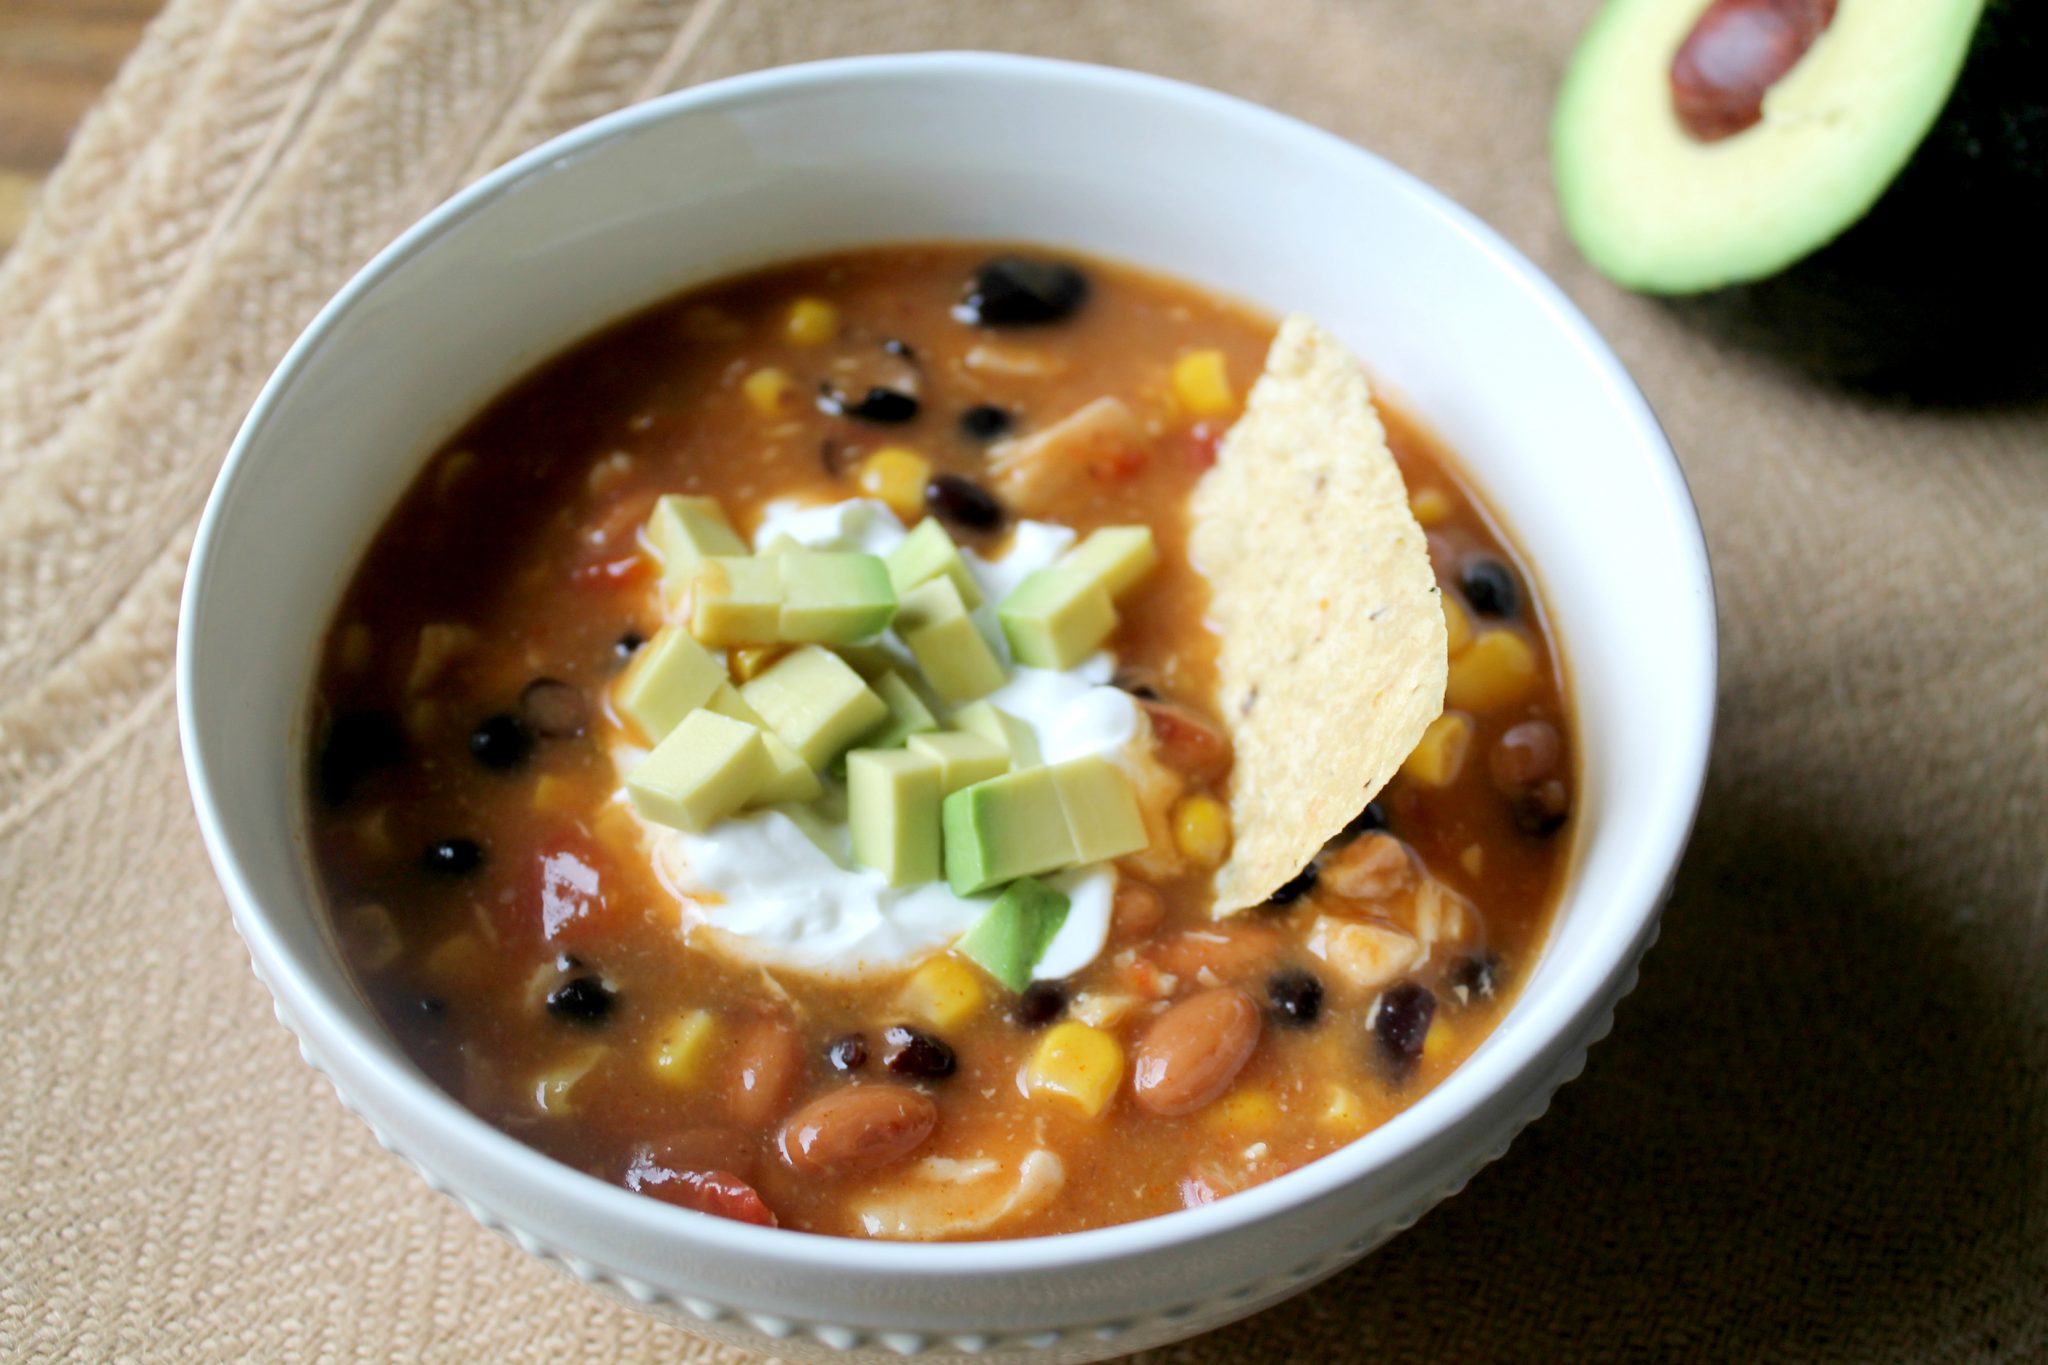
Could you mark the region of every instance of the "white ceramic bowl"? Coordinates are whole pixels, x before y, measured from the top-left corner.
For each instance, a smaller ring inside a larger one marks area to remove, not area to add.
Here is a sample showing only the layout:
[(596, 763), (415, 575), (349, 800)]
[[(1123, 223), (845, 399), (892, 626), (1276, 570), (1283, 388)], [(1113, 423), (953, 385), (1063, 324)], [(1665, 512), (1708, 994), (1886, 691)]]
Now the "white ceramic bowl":
[[(1708, 562), (1688, 490), (1650, 412), (1608, 348), (1557, 290), (1492, 232), (1424, 186), (1348, 143), (1253, 105), (1131, 72), (1007, 57), (956, 54), (833, 61), (726, 80), (622, 111), (540, 147), (453, 198), (377, 257), (310, 325), (261, 394), (212, 492), (187, 581), (177, 665), (183, 746), (204, 837), (255, 965), (306, 1056), (385, 1143), (486, 1224), (590, 1282), (705, 1333), (788, 1355), (1015, 1352), (1044, 1360), (1090, 1360), (1197, 1333), (1291, 1294), (1362, 1255), (1464, 1183), (1576, 1072), (1634, 978), (1691, 823), (1705, 770), (1715, 685), (1715, 632)], [(1062, 244), (1164, 271), (1279, 310), (1307, 310), (1346, 338), (1391, 393), (1448, 439), (1535, 565), (1570, 667), (1584, 766), (1571, 883), (1544, 955), (1498, 1032), (1440, 1086), (1379, 1130), (1302, 1170), (1202, 1209), (1066, 1236), (963, 1245), (874, 1244), (758, 1228), (681, 1211), (560, 1166), (473, 1116), (428, 1082), (381, 1030), (335, 953), (305, 853), (305, 753), (316, 646), (360, 552), (432, 448), (515, 376), (608, 320), (689, 285), (766, 262), (852, 244), (919, 238), (994, 238)]]

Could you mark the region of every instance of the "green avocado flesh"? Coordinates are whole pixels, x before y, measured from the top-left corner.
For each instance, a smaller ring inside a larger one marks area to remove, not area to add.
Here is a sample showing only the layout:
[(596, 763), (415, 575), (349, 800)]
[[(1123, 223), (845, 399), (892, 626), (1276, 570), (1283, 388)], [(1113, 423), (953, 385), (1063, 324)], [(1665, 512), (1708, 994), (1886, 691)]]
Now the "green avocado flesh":
[(1721, 140), (1700, 142), (1680, 126), (1669, 81), (1673, 58), (1707, 7), (1704, 0), (1610, 0), (1584, 36), (1565, 77), (1552, 125), (1552, 152), (1560, 210), (1571, 236), (1593, 264), (1621, 284), (1651, 293), (1692, 294), (1776, 274), (1836, 238), (1866, 214), (1907, 166), (1943, 111), (1963, 70), (1985, 0), (1841, 0), (1832, 21), (1795, 65), (1765, 93), (1761, 122)]

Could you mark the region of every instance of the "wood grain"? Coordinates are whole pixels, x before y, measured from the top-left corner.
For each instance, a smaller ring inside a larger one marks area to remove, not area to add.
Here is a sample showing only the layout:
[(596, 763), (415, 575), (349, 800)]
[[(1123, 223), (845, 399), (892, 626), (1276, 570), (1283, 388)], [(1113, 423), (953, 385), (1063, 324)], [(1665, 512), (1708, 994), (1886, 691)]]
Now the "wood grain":
[(0, 253), (4, 253), (20, 233), (43, 179), (61, 158), (76, 125), (140, 39), (144, 28), (161, 7), (162, 0), (0, 0)]

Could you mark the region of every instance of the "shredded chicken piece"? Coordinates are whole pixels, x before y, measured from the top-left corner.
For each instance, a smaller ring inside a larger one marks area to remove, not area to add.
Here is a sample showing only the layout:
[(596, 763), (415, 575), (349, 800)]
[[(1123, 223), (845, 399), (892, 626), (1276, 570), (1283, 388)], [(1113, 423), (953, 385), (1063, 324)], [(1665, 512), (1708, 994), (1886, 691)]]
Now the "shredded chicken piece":
[(1370, 991), (1390, 984), (1423, 962), (1428, 949), (1413, 935), (1384, 921), (1347, 920), (1324, 914), (1315, 920), (1305, 945), (1311, 953), (1327, 962), (1335, 974), (1347, 985), (1359, 991)]
[(925, 1240), (983, 1233), (1006, 1219), (1037, 1209), (1059, 1193), (1064, 1184), (1065, 1168), (1057, 1154), (1042, 1148), (1029, 1152), (1012, 1173), (1004, 1164), (990, 1158), (956, 1159), (930, 1155), (911, 1167), (901, 1182), (855, 1209), (860, 1228), (871, 1237), (904, 1240)]
[(1091, 461), (1143, 441), (1143, 430), (1130, 407), (1120, 399), (1106, 396), (1094, 400), (1050, 426), (1030, 434), (997, 443), (990, 449), (992, 474), (1001, 494), (1010, 505), (1028, 514), (1088, 474)]

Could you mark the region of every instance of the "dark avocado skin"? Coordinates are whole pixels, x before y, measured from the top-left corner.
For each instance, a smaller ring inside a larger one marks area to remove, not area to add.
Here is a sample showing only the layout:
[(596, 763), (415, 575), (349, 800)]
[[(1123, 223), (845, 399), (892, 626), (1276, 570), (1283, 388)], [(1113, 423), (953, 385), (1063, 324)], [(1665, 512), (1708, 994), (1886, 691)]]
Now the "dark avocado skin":
[(2048, 0), (1990, 0), (1950, 100), (1909, 163), (1868, 213), (1841, 236), (1773, 277), (1670, 300), (1674, 309), (1732, 340), (1847, 385), (1931, 400), (2017, 399), (2048, 395)]

